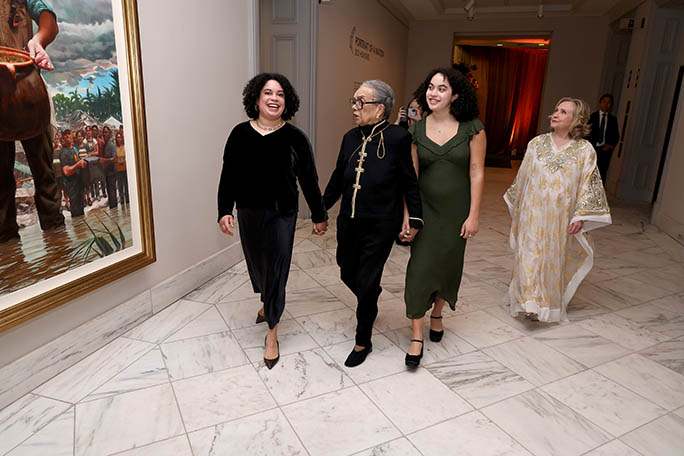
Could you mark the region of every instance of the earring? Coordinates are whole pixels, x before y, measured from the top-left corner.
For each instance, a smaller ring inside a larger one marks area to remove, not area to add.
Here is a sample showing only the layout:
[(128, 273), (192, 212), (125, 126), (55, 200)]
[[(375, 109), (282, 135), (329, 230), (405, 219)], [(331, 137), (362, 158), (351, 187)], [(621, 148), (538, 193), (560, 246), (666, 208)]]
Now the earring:
[(259, 109), (258, 104), (255, 104), (255, 109), (258, 113), (259, 111)]

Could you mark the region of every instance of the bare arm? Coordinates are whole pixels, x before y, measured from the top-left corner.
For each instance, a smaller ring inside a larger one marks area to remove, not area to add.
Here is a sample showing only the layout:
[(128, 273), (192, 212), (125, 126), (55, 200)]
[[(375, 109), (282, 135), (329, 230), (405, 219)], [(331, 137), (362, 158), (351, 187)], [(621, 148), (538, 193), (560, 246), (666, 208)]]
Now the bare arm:
[(486, 133), (482, 130), (473, 137), (470, 143), (470, 164), (469, 171), (471, 190), (471, 198), (469, 215), (462, 227), (460, 235), (465, 238), (471, 237), (479, 231), (479, 213), (482, 199), (484, 184), (484, 166), (486, 150)]
[(39, 17), (38, 24), (38, 30), (31, 40), (28, 41), (27, 47), (30, 55), (34, 60), (37, 66), (46, 70), (53, 70), (54, 68), (48, 55), (45, 49), (51, 42), (53, 42), (59, 31), (59, 29), (54, 14), (48, 11), (42, 11)]

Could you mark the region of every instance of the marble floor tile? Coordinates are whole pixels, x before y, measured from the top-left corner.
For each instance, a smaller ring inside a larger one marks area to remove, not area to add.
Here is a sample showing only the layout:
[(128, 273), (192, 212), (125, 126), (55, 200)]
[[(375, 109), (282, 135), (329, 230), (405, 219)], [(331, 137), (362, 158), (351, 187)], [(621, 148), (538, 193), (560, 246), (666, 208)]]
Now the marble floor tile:
[(684, 293), (678, 293), (680, 294), (675, 294), (649, 302), (651, 304), (656, 304), (661, 307), (672, 312), (676, 312), (684, 315)]
[(5, 454), (8, 456), (36, 456), (40, 455), (61, 456), (73, 456), (74, 452), (74, 409), (72, 406), (68, 411), (64, 412), (42, 429), (8, 453)]
[(320, 285), (327, 287), (343, 284), (340, 278), (340, 271), (338, 265), (331, 265), (327, 266), (323, 266), (305, 271), (314, 283), (314, 287)]
[(657, 249), (653, 253), (643, 249), (645, 245), (641, 244), (642, 250), (634, 250), (628, 251), (615, 255), (614, 258), (626, 264), (632, 264), (651, 269), (662, 268), (673, 264), (675, 262), (667, 256), (662, 254), (663, 252)]
[(644, 283), (659, 287), (670, 291), (674, 293), (679, 293), (684, 291), (684, 267), (680, 263), (662, 268), (654, 269), (650, 269), (641, 273), (631, 276)]
[(631, 431), (644, 424), (667, 413), (667, 411), (597, 373), (593, 371), (588, 370), (547, 385), (541, 389), (616, 437)]
[(606, 444), (587, 453), (586, 452), (586, 456), (642, 456), (642, 455), (630, 447), (623, 443), (619, 440), (614, 440)]
[[(622, 296), (627, 296), (627, 302), (633, 305), (642, 303), (673, 294), (671, 291), (655, 285), (646, 283), (635, 278), (635, 276), (626, 276), (598, 283), (599, 287), (610, 292), (618, 293)], [(600, 302), (598, 304), (604, 304)]]
[(229, 327), (233, 330), (254, 326), (257, 314), (263, 305), (258, 297), (244, 300), (217, 304), (216, 307), (222, 317)]
[(370, 400), (357, 388), (357, 387), (353, 387), (292, 404), (281, 408), (311, 456), (346, 456), (399, 437), (400, 433)]
[(662, 407), (671, 410), (684, 406), (684, 376), (638, 354), (633, 354), (594, 368), (598, 372), (606, 377)]
[(221, 424), (190, 433), (189, 436), (193, 451), (195, 456), (242, 455), (287, 456), (304, 456), (308, 454), (280, 410), (274, 409)]
[(0, 453), (4, 454), (24, 441), (42, 429), (69, 409), (70, 405), (66, 403), (31, 394), (28, 394), (13, 403), (0, 411)]
[(538, 340), (588, 367), (593, 367), (623, 356), (631, 353), (631, 351), (594, 333), (576, 325), (567, 325), (552, 329), (534, 337)]
[[(477, 350), (473, 346), (447, 329), (440, 343), (436, 343), (429, 341), (428, 328), (428, 322), (426, 321), (423, 335), (424, 345), (424, 355), (420, 364), (428, 364)], [(402, 328), (383, 333), (402, 350), (404, 354), (408, 351), (412, 337), (412, 332), (411, 328)]]
[(575, 296), (570, 302), (566, 310), (568, 320), (573, 321), (580, 321), (598, 315), (609, 313), (611, 310), (595, 303), (589, 302)]
[(292, 262), (302, 270), (308, 270), (326, 266), (336, 265), (336, 261), (334, 256), (332, 256), (325, 251), (320, 249), (315, 251), (297, 252), (293, 253)]
[[(254, 292), (252, 284), (250, 280), (247, 280), (226, 297), (221, 302), (226, 303), (238, 301), (243, 301), (253, 299), (259, 299), (260, 295)], [(220, 305), (217, 303), (217, 307)]]
[(325, 347), (326, 351), (343, 370), (358, 384), (366, 382), (382, 377), (407, 370), (404, 363), (405, 353), (383, 335), (374, 335), (372, 342), (373, 344), (372, 351), (368, 356), (363, 364), (352, 368), (344, 367), (344, 362), (354, 346), (354, 341), (345, 342)]
[(408, 436), (409, 440), (417, 447), (423, 456), (442, 456), (446, 455), (473, 456), (533, 456), (527, 450), (500, 429), (487, 418), (477, 411), (469, 413), (423, 430)]
[(425, 366), (435, 377), (462, 397), (476, 408), (480, 408), (529, 390), (535, 388), (532, 384), (501, 364), (481, 352), (477, 351), (434, 363)]
[(342, 284), (337, 284), (326, 287), (335, 297), (346, 305), (350, 307), (355, 309), (357, 304), (357, 298), (346, 285)]
[(405, 438), (401, 438), (378, 445), (374, 447), (355, 454), (352, 456), (422, 456), (420, 452)]
[(406, 271), (406, 266), (400, 263), (398, 264), (388, 259), (388, 260), (385, 264), (383, 271), (383, 276), (391, 276), (404, 275), (405, 277)]
[(411, 320), (406, 317), (406, 307), (404, 301), (401, 299), (396, 298), (378, 302), (378, 314), (374, 323), (374, 327), (380, 332), (384, 332), (411, 326)]
[(82, 401), (87, 401), (107, 397), (150, 387), (169, 382), (167, 370), (160, 349), (156, 347), (128, 367), (84, 398)]
[(270, 371), (264, 364), (260, 365), (258, 371), (265, 384), (279, 405), (292, 403), (301, 400), (353, 386), (353, 382), (322, 348), (318, 348), (309, 351), (305, 351), (289, 355), (281, 356), (279, 363)]
[(602, 315), (575, 323), (581, 327), (616, 343), (626, 348), (634, 351), (641, 350), (656, 344), (666, 341), (669, 337), (646, 328), (613, 312), (612, 314)]
[(475, 311), (445, 319), (443, 322), (444, 326), (476, 347), (481, 348), (513, 340), (525, 336), (520, 332), (489, 314), (482, 311)]
[(465, 401), (436, 378), (426, 369), (420, 368), (415, 370), (408, 371), (385, 377), (360, 385), (361, 389), (392, 422), (402, 433), (408, 434), (473, 410), (472, 406)]
[[(329, 268), (332, 266), (323, 266), (318, 268), (310, 270), (309, 272), (301, 271), (290, 271), (286, 288), (287, 293), (300, 290), (304, 290), (313, 288), (317, 288), (321, 285), (328, 285), (325, 283), (319, 283), (311, 277), (314, 277), (314, 272), (320, 271), (322, 269)], [(337, 268), (337, 266), (333, 266), (333, 267)]]
[(679, 409), (674, 411), (673, 413), (683, 418), (684, 418), (684, 407), (683, 407)]
[(403, 298), (404, 294), (404, 290), (406, 277), (406, 274), (402, 273), (400, 273), (393, 275), (383, 275), (381, 282), (382, 289), (387, 291), (396, 296)]
[(150, 318), (128, 332), (124, 336), (129, 338), (154, 343), (158, 343), (164, 340), (173, 334), (210, 308), (210, 305), (186, 300), (180, 300)]
[(539, 390), (530, 391), (482, 409), (482, 413), (495, 423), (502, 429), (536, 456), (575, 456), (580, 455), (605, 443), (611, 439), (609, 434), (551, 396)]
[(585, 369), (585, 367), (533, 338), (527, 337), (482, 350), (488, 355), (518, 374), (534, 385), (539, 386), (573, 374)]
[(674, 414), (669, 414), (654, 421), (622, 437), (621, 440), (645, 456), (681, 456), (684, 450), (684, 419)]
[(577, 298), (590, 303), (597, 304), (614, 311), (623, 309), (643, 302), (617, 290), (605, 288), (606, 281), (595, 283), (584, 283), (580, 285), (573, 299)]
[(168, 371), (169, 378), (174, 381), (193, 376), (204, 374), (242, 365), (250, 362), (229, 330), (225, 332), (167, 343), (161, 344), (161, 348)]
[(173, 386), (187, 431), (190, 432), (276, 407), (276, 404), (251, 364), (243, 366), (174, 382)]
[(188, 439), (187, 435), (180, 435), (182, 436), (173, 437), (169, 439), (157, 442), (137, 448), (119, 453), (115, 456), (193, 456)]
[(310, 241), (318, 246), (323, 249), (333, 249), (337, 247), (336, 235), (327, 234), (322, 236), (311, 236)]
[(308, 252), (317, 251), (321, 251), (321, 247), (315, 244), (308, 239), (305, 239), (300, 242), (296, 244), (293, 250), (293, 254)]
[[(282, 320), (278, 326), (278, 338), (280, 345), (280, 355), (283, 356), (318, 347), (316, 342), (301, 326), (295, 319)], [(268, 328), (266, 324), (262, 324), (233, 331), (233, 334), (245, 352), (250, 361), (256, 364), (262, 362), (265, 348), (264, 339)]]
[(146, 389), (83, 403), (76, 405), (75, 440), (75, 456), (99, 454), (109, 454), (134, 448), (181, 434), (185, 432), (170, 383)]
[(78, 402), (151, 350), (154, 346), (153, 344), (125, 338), (118, 338), (34, 390), (36, 394), (72, 403)]
[(222, 302), (234, 291), (249, 280), (244, 274), (236, 274), (228, 272), (224, 273), (211, 280), (197, 289), (185, 296), (185, 299), (193, 301), (211, 304)]
[(516, 318), (511, 316), (508, 306), (492, 306), (485, 309), (486, 312), (510, 326), (528, 336), (536, 335), (557, 327), (562, 326), (563, 323), (547, 323), (529, 320), (528, 320), (521, 316)]
[(216, 307), (212, 306), (206, 311), (169, 337), (163, 341), (166, 342), (172, 342), (222, 332), (229, 329), (225, 322), (219, 313)]
[(248, 269), (246, 263), (246, 262), (243, 258), (243, 260), (233, 266), (226, 271), (226, 272), (234, 274), (237, 274), (248, 275)]
[(310, 289), (288, 292), (286, 296), (286, 308), (289, 314), (295, 318), (308, 315), (346, 308), (345, 304), (336, 298), (332, 293), (322, 286)]
[(296, 319), (302, 326), (316, 341), (319, 345), (324, 346), (335, 344), (340, 342), (353, 340), (355, 336), (357, 323), (355, 313), (348, 308), (306, 316)]
[(671, 338), (675, 338), (684, 335), (684, 314), (670, 310), (663, 306), (653, 303), (647, 303), (616, 312), (619, 315), (643, 327), (655, 332)]
[(680, 337), (680, 338), (668, 341), (651, 347), (640, 352), (640, 354), (653, 361), (655, 361), (664, 366), (683, 375), (684, 375), (684, 337)]

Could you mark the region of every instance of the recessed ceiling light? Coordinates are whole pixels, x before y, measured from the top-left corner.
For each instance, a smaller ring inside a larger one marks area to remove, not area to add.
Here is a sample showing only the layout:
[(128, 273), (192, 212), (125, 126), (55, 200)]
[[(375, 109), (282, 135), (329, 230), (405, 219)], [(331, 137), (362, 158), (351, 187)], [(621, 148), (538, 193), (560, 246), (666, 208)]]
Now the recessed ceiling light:
[(497, 43), (496, 45), (500, 47), (504, 46), (503, 45), (503, 43)]
[(543, 43), (538, 43), (538, 46), (542, 47), (546, 45)]

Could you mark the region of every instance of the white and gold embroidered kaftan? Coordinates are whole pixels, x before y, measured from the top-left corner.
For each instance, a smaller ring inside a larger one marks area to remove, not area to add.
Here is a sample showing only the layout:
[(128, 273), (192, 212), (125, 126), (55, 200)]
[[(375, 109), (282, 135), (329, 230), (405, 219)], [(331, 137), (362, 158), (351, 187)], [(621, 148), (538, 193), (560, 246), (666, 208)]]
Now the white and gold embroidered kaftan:
[[(549, 132), (530, 140), (525, 157), (514, 182), (504, 196), (512, 218), (510, 244), (514, 252), (513, 274), (507, 297), (511, 312), (514, 316), (521, 312), (536, 314), (540, 321), (550, 322), (567, 321), (566, 309), (578, 286), (593, 266), (594, 247), (588, 231), (611, 223), (610, 211), (596, 162), (596, 153), (587, 140), (572, 140), (563, 147), (556, 147)], [(584, 221), (581, 231), (573, 236), (568, 234), (570, 224), (577, 221)]]

